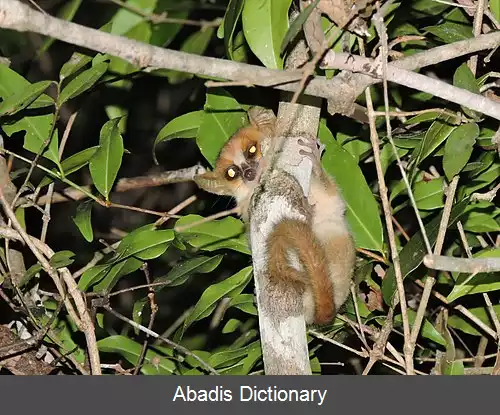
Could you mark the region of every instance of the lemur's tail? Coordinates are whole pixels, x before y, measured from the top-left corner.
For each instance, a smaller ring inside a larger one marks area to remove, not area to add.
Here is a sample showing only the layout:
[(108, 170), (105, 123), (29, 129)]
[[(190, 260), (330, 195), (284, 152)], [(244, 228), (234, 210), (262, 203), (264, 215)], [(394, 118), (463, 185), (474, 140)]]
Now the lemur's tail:
[[(268, 240), (268, 251), (269, 257), (274, 259), (269, 264), (270, 277), (285, 284), (298, 283), (302, 289), (308, 287), (312, 290), (315, 306), (314, 324), (326, 324), (332, 321), (336, 311), (335, 307), (332, 283), (328, 274), (328, 264), (324, 250), (308, 224), (294, 219), (285, 219), (276, 225)], [(289, 262), (294, 253), (298, 259), (302, 269), (296, 268)]]

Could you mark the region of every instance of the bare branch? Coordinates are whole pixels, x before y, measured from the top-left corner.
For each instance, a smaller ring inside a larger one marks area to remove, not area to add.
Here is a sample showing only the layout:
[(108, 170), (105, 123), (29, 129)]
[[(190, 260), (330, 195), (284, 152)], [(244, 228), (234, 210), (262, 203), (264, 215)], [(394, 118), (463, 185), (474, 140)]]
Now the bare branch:
[(500, 258), (458, 258), (436, 255), (426, 255), (424, 258), (424, 265), (429, 268), (437, 270), (468, 273), (491, 272), (496, 272), (500, 271)]
[[(123, 192), (136, 189), (141, 189), (160, 186), (168, 184), (186, 182), (192, 181), (195, 176), (205, 172), (205, 168), (199, 164), (182, 169), (151, 174), (146, 176), (140, 176), (128, 178), (122, 178), (118, 180), (112, 191)], [(78, 189), (68, 187), (60, 193), (54, 193), (51, 203), (65, 202), (71, 200), (80, 200), (89, 197)], [(41, 205), (46, 203), (47, 196), (43, 195), (37, 200), (37, 204)], [(90, 191), (90, 186), (84, 187)]]
[[(302, 76), (301, 71), (281, 71), (225, 60), (185, 53), (144, 44), (136, 41), (89, 28), (49, 16), (32, 9), (16, 0), (0, 0), (0, 27), (23, 31), (32, 31), (83, 47), (120, 57), (142, 68), (162, 68), (236, 81), (246, 81), (253, 85), (270, 86), (287, 91), (296, 91)], [(500, 41), (500, 32), (495, 32), (463, 42), (448, 45), (438, 53), (433, 50), (394, 62), (387, 67), (387, 80), (427, 92), (491, 116), (500, 120), (500, 104), (483, 97), (416, 73), (407, 72), (412, 69), (482, 50), (496, 47)], [(310, 80), (304, 91), (305, 94), (326, 98), (338, 103), (345, 102), (352, 109), (354, 100), (368, 86), (377, 82), (373, 77), (381, 78), (381, 74), (372, 60), (351, 55), (331, 52), (325, 57), (332, 67), (357, 72), (368, 72), (370, 75), (349, 74), (347, 80), (342, 74), (330, 80), (320, 76)]]

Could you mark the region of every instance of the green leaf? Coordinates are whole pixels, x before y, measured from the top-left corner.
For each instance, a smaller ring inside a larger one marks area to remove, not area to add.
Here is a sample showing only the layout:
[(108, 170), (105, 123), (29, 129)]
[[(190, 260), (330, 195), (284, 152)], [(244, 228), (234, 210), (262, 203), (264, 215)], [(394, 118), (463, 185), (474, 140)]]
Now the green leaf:
[[(385, 144), (380, 152), (380, 156), (383, 174), (385, 175), (389, 166), (396, 161), (396, 159), (391, 143)], [(397, 155), (401, 158), (408, 153), (408, 149), (397, 148)]]
[(422, 210), (431, 210), (439, 208), (444, 206), (444, 178), (442, 177), (428, 181), (423, 180), (415, 183), (413, 187), (413, 191), (416, 203), (418, 208)]
[(248, 122), (246, 113), (235, 99), (227, 92), (220, 88), (210, 89), (210, 91), (207, 96), (202, 119), (197, 138), (197, 144), (201, 152), (213, 167), (214, 166), (218, 155), (225, 142), (240, 128)]
[(153, 288), (157, 292), (168, 286), (169, 287), (177, 286), (182, 284), (191, 276), (195, 274), (200, 274), (209, 273), (216, 269), (222, 260), (224, 255), (217, 255), (213, 257), (200, 256), (187, 260), (175, 265), (167, 275), (159, 277), (154, 280), (154, 283), (158, 283), (162, 282), (169, 283), (164, 286), (159, 286)]
[[(51, 113), (42, 115), (26, 116), (14, 121), (2, 124), (2, 128), (6, 135), (10, 136), (17, 132), (26, 131), (24, 139), (24, 148), (36, 154), (38, 153), (51, 133), (54, 117)], [(29, 87), (31, 84), (21, 76), (9, 68), (5, 65), (0, 64), (0, 98), (4, 99), (15, 94), (19, 91)], [(55, 131), (50, 141), (47, 150), (41, 155), (59, 165), (58, 148), (57, 131)], [(53, 100), (45, 94), (41, 94), (28, 108), (40, 108), (49, 105), (53, 105)]]
[(500, 175), (500, 162), (496, 161), (495, 163), (490, 166), (487, 170), (476, 176), (470, 181), (466, 183), (466, 188), (464, 194), (469, 195), (497, 180)]
[(431, 121), (434, 120), (442, 114), (443, 113), (437, 112), (427, 112), (420, 114), (408, 119), (403, 123), (407, 125), (419, 124), (427, 121)]
[(228, 307), (235, 307), (248, 314), (257, 316), (258, 314), (253, 295), (251, 294), (240, 294), (232, 299)]
[(108, 200), (109, 194), (116, 178), (121, 165), (124, 148), (122, 136), (119, 132), (118, 125), (120, 118), (115, 118), (105, 123), (100, 132), (100, 142), (97, 150), (90, 160), (89, 165), (91, 175), (95, 186), (100, 193)]
[(224, 43), (226, 54), (229, 58), (229, 59), (234, 60), (233, 53), (234, 46), (233, 43), (233, 38), (236, 27), (239, 19), (242, 12), (244, 1), (242, 0), (230, 0), (225, 13), (224, 18), (223, 26), (224, 30)]
[(194, 138), (197, 136), (204, 113), (204, 111), (200, 110), (184, 114), (172, 120), (163, 127), (158, 134), (153, 145), (153, 156), (157, 164), (155, 150), (157, 145), (164, 141), (167, 141), (176, 138)]
[(19, 283), (19, 288), (21, 288), (28, 284), (35, 275), (43, 270), (43, 268), (40, 263), (37, 262), (28, 269), (25, 273), (21, 279)]
[(76, 215), (72, 219), (75, 224), (78, 228), (83, 237), (89, 242), (93, 241), (93, 230), (91, 222), (91, 213), (93, 205), (93, 201), (87, 201), (79, 204), (76, 210)]
[(245, 1), (242, 14), (243, 31), (248, 44), (253, 52), (265, 66), (271, 69), (283, 69), (283, 61), (280, 55), (280, 47), (288, 29), (288, 11), (292, 0), (255, 0), (253, 1)]
[[(456, 282), (451, 292), (447, 297), (448, 302), (454, 301), (462, 296), (486, 292), (495, 291), (500, 289), (500, 272), (480, 273), (474, 276), (467, 274), (459, 274), (456, 280)], [(475, 258), (500, 258), (500, 248), (495, 248), (493, 249), (487, 249), (472, 256)]]
[(68, 77), (79, 70), (92, 61), (92, 57), (83, 54), (78, 52), (74, 52), (70, 58), (62, 67), (59, 74), (59, 78), (61, 82)]
[(111, 270), (112, 266), (108, 264), (101, 264), (93, 267), (85, 271), (82, 276), (78, 282), (78, 288), (83, 291), (85, 291), (92, 285), (98, 282), (104, 278), (107, 274)]
[[(60, 352), (66, 355), (70, 354), (74, 357), (76, 361), (82, 364), (85, 362), (85, 352), (73, 339), (74, 335), (70, 328), (70, 324), (63, 320), (57, 320), (51, 324), (52, 331), (51, 336), (54, 335), (60, 348), (59, 347)], [(51, 316), (45, 314), (40, 317), (40, 322), (44, 327), (49, 324)], [(51, 309), (49, 301), (45, 301), (43, 306), (47, 309)], [(54, 344), (47, 335), (44, 340), (51, 344)], [(53, 302), (53, 311), (58, 307)]]
[[(236, 365), (237, 363), (241, 361), (254, 351), (261, 350), (261, 346), (259, 340), (241, 348), (235, 349), (224, 350), (220, 352), (212, 354), (209, 359), (207, 363), (214, 368), (218, 369), (225, 368)], [(233, 373), (231, 374), (244, 374), (246, 373)]]
[(426, 133), (421, 145), (420, 153), (417, 159), (417, 165), (421, 162), (437, 149), (449, 136), (458, 126), (452, 124), (452, 120), (455, 118), (451, 116), (444, 116), (434, 121)]
[(475, 123), (469, 123), (457, 127), (450, 135), (445, 145), (443, 161), (443, 168), (449, 181), (462, 170), (469, 160), (472, 153), (473, 147), (479, 134), (479, 126)]
[[(153, 281), (154, 283), (165, 282), (165, 286), (155, 286), (153, 289), (157, 292), (167, 287), (176, 286), (182, 284), (191, 276), (195, 274), (212, 272), (220, 263), (223, 257), (221, 254), (213, 257), (204, 257), (202, 256), (193, 258), (176, 265), (167, 275), (157, 278)], [(149, 300), (146, 296), (135, 302), (133, 308), (133, 320), (137, 323), (142, 324), (142, 316), (144, 307)]]
[[(457, 329), (465, 333), (476, 336), (482, 336), (483, 334), (481, 331), (477, 330), (475, 324), (457, 314), (449, 317), (448, 321), (448, 325), (453, 328)], [(467, 310), (493, 330), (496, 328), (492, 325), (490, 314), (486, 307), (480, 307), (476, 308), (472, 308)], [(500, 304), (496, 304), (498, 305), (493, 305), (493, 309), (498, 318), (500, 319)]]
[(471, 169), (471, 172), (466, 176), (469, 178), (474, 178), (480, 175), (493, 165), (496, 160), (496, 156), (494, 152), (482, 152), (476, 160), (479, 164), (478, 168)]
[(341, 146), (350, 153), (353, 157), (355, 162), (359, 163), (364, 156), (372, 151), (372, 147), (370, 142), (358, 139), (351, 140)]
[(491, 213), (477, 212), (470, 212), (466, 220), (463, 224), (463, 228), (467, 231), (476, 233), (493, 232), (500, 232), (500, 224), (496, 221)]
[[(143, 297), (136, 301), (134, 304), (132, 312), (132, 320), (138, 324), (142, 324), (142, 320), (143, 312), (145, 305), (149, 302), (149, 298), (147, 297)], [(139, 333), (139, 329), (135, 327), (134, 326), (134, 331), (136, 335)]]
[(13, 115), (18, 112), (27, 107), (43, 94), (44, 91), (51, 85), (52, 81), (41, 81), (34, 84), (30, 84), (21, 90), (16, 93), (5, 98), (0, 104), (0, 116), (8, 116)]
[(311, 13), (318, 4), (320, 0), (316, 0), (310, 4), (303, 10), (300, 13), (293, 21), (287, 31), (285, 35), (281, 44), (280, 51), (281, 56), (290, 42), (293, 41), (300, 31), (301, 31), (304, 24)]
[(103, 76), (106, 71), (108, 67), (108, 63), (104, 62), (100, 62), (94, 66), (84, 71), (71, 80), (63, 89), (60, 94), (58, 101), (58, 105), (60, 106), (67, 101), (81, 94), (89, 89)]
[(70, 251), (61, 251), (57, 252), (50, 258), (49, 263), (52, 267), (57, 269), (60, 268), (66, 267), (70, 265), (74, 262), (74, 258), (72, 258), (76, 255), (72, 252)]
[[(115, 56), (111, 56), (108, 71), (115, 75), (122, 75), (112, 82), (108, 82), (108, 85), (114, 88), (118, 88), (128, 90), (132, 87), (132, 81), (125, 76), (131, 74), (143, 68), (139, 68), (139, 61), (137, 64), (133, 64), (127, 60)], [(151, 36), (151, 24), (145, 20), (138, 23), (125, 33), (122, 36), (148, 44)]]
[[(194, 33), (189, 36), (183, 43), (180, 48), (180, 52), (190, 53), (194, 54), (201, 55), (205, 52), (213, 35), (214, 31), (214, 27), (209, 27)], [(167, 76), (171, 84), (177, 84), (185, 80), (193, 77), (193, 74), (184, 72), (175, 71), (167, 70)]]
[(26, 223), (25, 214), (26, 208), (22, 207), (18, 207), (15, 211), (15, 215), (17, 220), (18, 220), (20, 225), (21, 225), (22, 229), (26, 230)]
[[(94, 155), (98, 148), (98, 146), (93, 146), (77, 153), (69, 157), (61, 162), (61, 169), (66, 177), (72, 173), (87, 165), (92, 156)], [(53, 178), (51, 176), (47, 176), (40, 182), (39, 187), (43, 187), (53, 182)], [(57, 174), (56, 169), (51, 171), (55, 174)]]
[(210, 315), (215, 308), (217, 303), (223, 298), (227, 297), (232, 298), (241, 293), (241, 292), (250, 280), (252, 275), (252, 267), (248, 266), (232, 276), (216, 284), (212, 285), (206, 289), (193, 309), (186, 319), (181, 332), (181, 337), (187, 328), (196, 321), (200, 320)]
[[(123, 35), (129, 31), (135, 26), (146, 19), (138, 13), (132, 11), (122, 6), (116, 13), (111, 20), (112, 25), (109, 31), (111, 34)], [(130, 6), (139, 10), (146, 14), (152, 13), (155, 7), (157, 0), (128, 0), (126, 3)]]
[(58, 130), (54, 131), (49, 143), (46, 147), (44, 141), (48, 138), (52, 128), (52, 124), (54, 117), (51, 113), (46, 115), (30, 116), (24, 117), (11, 124), (6, 124), (2, 125), (2, 128), (7, 135), (11, 135), (17, 132), (26, 131), (24, 138), (24, 143), (23, 147), (27, 150), (37, 155), (43, 147), (48, 148), (41, 154), (46, 158), (52, 161), (60, 168), (58, 149)]
[(453, 81), (454, 86), (464, 89), (474, 93), (479, 94), (480, 90), (478, 83), (474, 75), (471, 71), (467, 64), (468, 63), (464, 63), (458, 67), (454, 74)]
[(248, 62), (248, 52), (249, 54), (248, 46), (245, 40), (243, 32), (240, 29), (234, 38), (233, 43), (232, 60), (239, 62), (244, 62), (244, 63)]
[[(142, 345), (124, 336), (116, 335), (102, 339), (97, 342), (98, 349), (102, 352), (107, 353), (115, 353), (119, 354), (131, 364), (136, 365), (141, 354)], [(143, 364), (141, 367), (141, 372), (145, 375), (169, 375), (177, 373), (176, 363), (156, 352), (148, 348), (148, 349), (145, 355)]]
[(230, 319), (224, 326), (222, 329), (222, 333), (225, 334), (229, 334), (235, 332), (241, 325), (241, 321), (240, 321), (236, 319)]
[(111, 262), (116, 262), (132, 256), (145, 260), (150, 260), (156, 258), (164, 253), (174, 238), (174, 233), (172, 229), (160, 230), (152, 229), (152, 225), (145, 225), (147, 226), (135, 230), (123, 238), (116, 250), (115, 254)]
[(445, 370), (443, 372), (444, 375), (464, 375), (464, 365), (462, 361), (452, 361), (451, 363), (445, 366)]
[[(439, 15), (445, 11), (450, 5), (435, 2), (434, 0), (413, 0), (411, 3), (411, 8), (413, 12), (412, 14), (416, 15), (420, 18), (428, 18), (429, 15)], [(423, 13), (415, 13), (415, 11), (421, 12)]]
[(491, 11), (497, 20), (498, 21), (500, 21), (500, 0), (490, 0), (489, 2), (489, 6)]
[(116, 264), (112, 266), (108, 273), (104, 277), (100, 282), (93, 287), (93, 291), (103, 293), (109, 293), (112, 289), (118, 282), (121, 278), (134, 272), (139, 269), (143, 265), (143, 261), (133, 257), (131, 257)]
[(329, 174), (334, 177), (337, 184), (340, 189), (347, 208), (346, 217), (352, 231), (355, 241), (357, 247), (382, 252), (383, 237), (382, 230), (382, 226), (377, 205), (373, 193), (367, 184), (362, 172), (352, 156), (337, 143), (326, 126), (320, 122), (319, 136), (322, 143), (326, 146), (326, 150), (322, 160), (322, 165)]
[(472, 30), (471, 26), (461, 24), (453, 23), (448, 21), (440, 25), (425, 27), (424, 30), (433, 34), (446, 43), (451, 43), (472, 38), (473, 36)]
[[(182, 24), (172, 23), (165, 23), (163, 24), (154, 24), (151, 28), (151, 38), (149, 43), (156, 46), (167, 47), (172, 42), (183, 26)], [(185, 19), (189, 16), (189, 11), (192, 6), (185, 6), (184, 2), (179, 10), (174, 9), (176, 4), (180, 4), (175, 0), (158, 0), (153, 13), (160, 15), (165, 12), (167, 13), (168, 17), (176, 19)]]
[[(247, 254), (250, 254), (247, 237), (246, 237), (244, 224), (239, 220), (232, 217), (227, 217), (220, 220), (215, 220), (190, 227), (177, 233), (180, 238), (196, 248), (208, 251), (212, 251), (225, 248), (230, 249)], [(196, 215), (187, 215), (176, 221), (176, 227), (179, 228), (200, 221), (203, 217)]]
[[(411, 272), (417, 268), (422, 262), (424, 257), (427, 253), (424, 241), (421, 233), (419, 230), (408, 242), (400, 252), (399, 256), (401, 267), (401, 271), (403, 279)], [(382, 283), (382, 291), (384, 300), (387, 304), (391, 304), (392, 297), (396, 289), (396, 283), (395, 278), (394, 267), (392, 264), (387, 271)], [(448, 224), (448, 228), (454, 225), (462, 216), (469, 202), (468, 197), (453, 206)], [(436, 240), (439, 228), (441, 218), (441, 214), (430, 221), (425, 227), (427, 235), (432, 248)]]
[[(468, 67), (467, 63), (463, 63), (455, 72), (453, 80), (453, 84), (458, 87), (469, 91), (476, 94), (480, 94), (480, 86), (474, 75)], [(481, 114), (464, 106), (461, 106), (462, 110), (470, 117), (476, 119), (480, 119)]]
[[(420, 333), (423, 337), (428, 339), (436, 343), (444, 346), (446, 345), (446, 341), (433, 325), (425, 318), (424, 318)], [(408, 320), (411, 328), (412, 328), (416, 317), (416, 312), (408, 308)], [(394, 318), (394, 322), (401, 326), (402, 323), (402, 319), (401, 315), (398, 315)]]

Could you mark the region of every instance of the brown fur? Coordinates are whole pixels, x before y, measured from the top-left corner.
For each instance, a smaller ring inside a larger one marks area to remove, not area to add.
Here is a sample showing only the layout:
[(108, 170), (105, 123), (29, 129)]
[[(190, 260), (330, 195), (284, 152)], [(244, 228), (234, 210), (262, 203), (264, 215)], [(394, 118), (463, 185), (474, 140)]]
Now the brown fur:
[[(272, 259), (269, 264), (270, 276), (275, 280), (287, 284), (296, 283), (302, 292), (307, 286), (312, 290), (315, 306), (315, 313), (314, 322), (318, 324), (325, 324), (331, 322), (335, 313), (335, 308), (332, 284), (328, 275), (327, 262), (325, 253), (311, 229), (310, 224), (297, 220), (287, 219), (277, 224), (270, 236), (268, 244), (268, 255)], [(299, 271), (288, 264), (289, 249), (294, 249), (300, 262), (304, 266), (304, 271)]]

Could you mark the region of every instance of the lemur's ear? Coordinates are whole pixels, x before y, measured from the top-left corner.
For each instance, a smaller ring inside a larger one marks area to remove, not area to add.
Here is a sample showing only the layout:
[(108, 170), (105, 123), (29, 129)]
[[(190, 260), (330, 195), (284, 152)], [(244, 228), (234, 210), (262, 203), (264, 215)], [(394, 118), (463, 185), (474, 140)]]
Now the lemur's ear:
[(248, 115), (251, 125), (256, 128), (267, 136), (273, 136), (275, 128), (276, 121), (276, 117), (272, 110), (268, 109), (258, 106), (252, 106), (248, 111)]
[(208, 192), (219, 195), (224, 196), (232, 196), (233, 194), (229, 186), (220, 178), (220, 174), (214, 171), (210, 171), (194, 177), (194, 182), (202, 189)]

